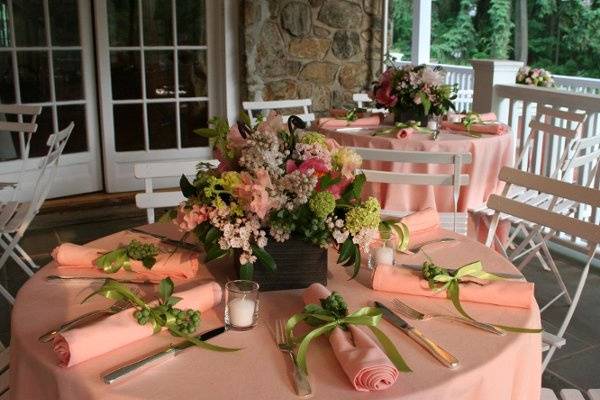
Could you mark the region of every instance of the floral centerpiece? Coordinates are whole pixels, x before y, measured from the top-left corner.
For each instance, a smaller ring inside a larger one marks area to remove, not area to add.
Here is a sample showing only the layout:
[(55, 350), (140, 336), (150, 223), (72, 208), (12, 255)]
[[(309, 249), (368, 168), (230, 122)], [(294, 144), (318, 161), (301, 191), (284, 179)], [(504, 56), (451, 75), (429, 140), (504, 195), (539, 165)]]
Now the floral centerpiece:
[(554, 80), (550, 72), (541, 68), (533, 68), (529, 66), (524, 66), (519, 69), (516, 79), (516, 83), (521, 84), (536, 86), (547, 87), (554, 87)]
[(390, 66), (379, 78), (375, 84), (371, 95), (378, 107), (385, 108), (394, 113), (396, 122), (403, 122), (416, 121), (425, 126), (430, 115), (443, 115), (450, 109), (454, 109), (453, 101), (456, 97), (456, 85), (445, 84), (444, 73), (441, 67), (432, 67), (424, 65), (406, 65), (402, 67)]
[[(380, 204), (373, 197), (361, 202), (361, 194), (365, 179), (364, 175), (355, 173), (362, 160), (358, 154), (317, 132), (294, 130), (299, 117), (291, 117), (286, 127), (279, 115), (272, 113), (252, 129), (248, 120), (229, 127), (226, 121), (215, 117), (211, 121), (211, 128), (201, 129), (196, 132), (211, 139), (215, 154), (221, 161), (217, 168), (200, 163), (197, 175), (192, 183), (182, 175), (180, 188), (187, 200), (178, 207), (174, 222), (183, 230), (195, 234), (204, 246), (209, 260), (234, 254), (239, 264), (240, 278), (258, 280), (257, 275), (266, 280), (284, 273), (279, 269), (276, 274), (264, 274), (264, 268), (273, 272), (283, 265), (289, 266), (297, 276), (302, 269), (302, 263), (314, 252), (319, 254), (321, 276), (326, 277), (325, 248), (333, 245), (340, 253), (339, 262), (347, 266), (354, 265), (354, 275), (359, 271), (361, 249), (365, 250), (377, 232), (380, 219)], [(293, 240), (302, 242), (305, 246), (293, 256), (285, 252)], [(315, 271), (307, 271), (305, 280), (295, 285), (304, 287), (315, 281)], [(258, 262), (263, 268), (253, 268)]]

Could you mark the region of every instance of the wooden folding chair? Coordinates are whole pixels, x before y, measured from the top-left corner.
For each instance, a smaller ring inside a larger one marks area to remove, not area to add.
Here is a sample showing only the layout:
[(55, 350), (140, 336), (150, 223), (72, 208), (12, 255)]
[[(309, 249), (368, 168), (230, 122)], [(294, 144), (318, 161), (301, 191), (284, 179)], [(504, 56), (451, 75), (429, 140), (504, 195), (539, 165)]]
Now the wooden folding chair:
[[(545, 332), (543, 336), (544, 348), (547, 352), (543, 362), (543, 369), (547, 366), (556, 349), (561, 347), (566, 342), (564, 335), (579, 301), (592, 261), (598, 250), (600, 239), (600, 226), (592, 222), (585, 221), (544, 208), (522, 202), (506, 196), (492, 195), (488, 201), (488, 205), (494, 212), (486, 242), (487, 247), (492, 245), (498, 223), (503, 217), (512, 216), (530, 222), (548, 229), (549, 233), (545, 236), (538, 235), (541, 244), (540, 248), (547, 257), (551, 270), (558, 272), (558, 268), (551, 257), (546, 241), (557, 233), (562, 232), (578, 237), (586, 242), (588, 248), (587, 261), (581, 275), (565, 317), (556, 334)], [(570, 200), (576, 203), (590, 207), (600, 207), (600, 190), (584, 186), (576, 185), (522, 171), (512, 168), (504, 167), (500, 173), (500, 180), (511, 186), (517, 186), (553, 197)]]
[[(252, 125), (257, 124), (257, 111), (262, 111), (264, 116), (271, 110), (275, 111), (277, 110), (295, 108), (302, 108), (303, 112), (301, 113), (295, 114), (310, 126), (315, 119), (315, 115), (309, 110), (312, 106), (312, 99), (305, 99), (280, 100), (272, 101), (244, 101), (242, 104), (243, 108), (249, 115)], [(282, 115), (283, 122), (286, 122), (291, 115)]]
[[(361, 148), (353, 148), (364, 160), (424, 164), (453, 165), (453, 172), (445, 174), (407, 173), (366, 169), (361, 170), (365, 173), (368, 182), (376, 183), (439, 186), (452, 186), (453, 212), (449, 213), (445, 212), (440, 213), (441, 224), (445, 228), (466, 235), (468, 223), (468, 212), (458, 212), (458, 199), (461, 186), (469, 185), (469, 175), (462, 173), (462, 166), (471, 163), (472, 159), (471, 154), (467, 153), (414, 151), (402, 151), (383, 149)], [(387, 217), (402, 217), (414, 211), (400, 211), (382, 210), (382, 216)]]
[(145, 185), (145, 192), (136, 194), (135, 199), (137, 208), (146, 209), (148, 223), (155, 223), (155, 208), (172, 207), (176, 206), (186, 199), (180, 190), (154, 192), (154, 179), (179, 177), (185, 175), (192, 180), (196, 176), (198, 164), (202, 162), (210, 164), (216, 167), (220, 162), (217, 160), (195, 160), (193, 161), (181, 161), (154, 163), (147, 163), (135, 164), (134, 169), (134, 176), (139, 179), (144, 179)]

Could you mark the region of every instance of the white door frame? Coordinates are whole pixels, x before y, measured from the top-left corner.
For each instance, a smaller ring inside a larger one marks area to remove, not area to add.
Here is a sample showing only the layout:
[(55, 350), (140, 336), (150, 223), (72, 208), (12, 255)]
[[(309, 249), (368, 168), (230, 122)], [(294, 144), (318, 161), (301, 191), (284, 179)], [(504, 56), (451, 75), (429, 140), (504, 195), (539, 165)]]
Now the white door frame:
[[(87, 151), (62, 155), (60, 161), (56, 177), (50, 191), (49, 197), (58, 197), (81, 193), (97, 191), (102, 189), (102, 176), (98, 133), (97, 99), (95, 78), (92, 23), (90, 2), (86, 0), (78, 0), (78, 12), (80, 39), (80, 46), (51, 46), (48, 0), (43, 0), (46, 28), (46, 46), (34, 47), (28, 47), (16, 46), (15, 40), (14, 23), (12, 15), (12, 1), (8, 0), (11, 37), (11, 47), (2, 48), (12, 53), (13, 68), (17, 73), (13, 76), (15, 88), (16, 103), (21, 105), (21, 96), (18, 75), (16, 53), (22, 50), (39, 50), (49, 52), (48, 71), (51, 97), (50, 101), (42, 103), (31, 103), (53, 108), (53, 126), (55, 132), (65, 127), (59, 127), (56, 112), (57, 106), (66, 105), (85, 104), (86, 115)], [(56, 101), (55, 95), (52, 50), (81, 50), (82, 64), (82, 81), (84, 96), (83, 100), (67, 101)], [(23, 164), (22, 159), (0, 162), (0, 181), (10, 181), (20, 174), (21, 168), (24, 168), (24, 185), (20, 188), (25, 192), (32, 191), (36, 175), (36, 170), (39, 165), (41, 157), (28, 158)], [(46, 135), (52, 132), (37, 132), (33, 135), (42, 134)]]
[[(178, 92), (173, 100), (165, 99), (113, 100), (111, 81), (107, 4), (107, 0), (98, 0), (94, 2), (95, 9), (97, 64), (100, 92), (104, 170), (105, 188), (107, 192), (117, 192), (143, 189), (143, 182), (134, 178), (133, 171), (134, 164), (142, 162), (173, 160), (192, 160), (212, 157), (212, 151), (207, 147), (181, 148), (180, 134), (177, 139), (177, 149), (149, 150), (147, 122), (146, 117), (144, 123), (145, 150), (137, 151), (117, 152), (115, 146), (113, 112), (113, 104), (122, 104), (133, 103), (145, 105), (154, 102), (180, 102)], [(224, 78), (224, 72), (219, 63), (219, 56), (222, 52), (220, 45), (218, 30), (223, 17), (223, 3), (219, 1), (206, 0), (206, 25), (207, 43), (205, 47), (207, 51), (207, 91), (208, 109), (208, 116), (219, 115), (225, 115), (223, 101), (219, 99), (221, 82)], [(157, 187), (172, 187), (177, 185), (177, 179), (165, 179), (157, 181)], [(143, 52), (145, 47), (140, 42), (140, 46), (128, 47), (124, 49)], [(176, 42), (173, 46), (166, 46), (165, 50), (175, 50), (181, 47)], [(144, 66), (142, 62), (142, 84), (146, 85)], [(177, 71), (177, 57), (174, 57), (174, 69)], [(175, 73), (175, 87), (178, 88), (177, 72)], [(177, 127), (179, 127), (179, 112), (176, 116)], [(180, 101), (193, 101), (194, 98), (185, 98)], [(140, 20), (139, 29), (143, 32), (143, 26)], [(172, 0), (174, 6), (176, 0)], [(141, 20), (141, 9), (139, 15)]]

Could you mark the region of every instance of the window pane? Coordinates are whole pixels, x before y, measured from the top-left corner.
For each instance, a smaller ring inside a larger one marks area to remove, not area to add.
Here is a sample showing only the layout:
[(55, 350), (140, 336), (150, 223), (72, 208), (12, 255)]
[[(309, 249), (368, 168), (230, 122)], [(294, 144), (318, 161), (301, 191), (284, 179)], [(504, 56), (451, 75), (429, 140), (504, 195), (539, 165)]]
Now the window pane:
[(110, 46), (135, 46), (139, 45), (139, 22), (138, 5), (137, 0), (109, 0), (107, 6), (108, 19), (109, 41)]
[(87, 134), (85, 114), (85, 105), (76, 105), (58, 106), (58, 125), (61, 130), (67, 127), (70, 122), (74, 121), (74, 127), (63, 153), (74, 153), (87, 151)]
[(38, 129), (32, 136), (30, 152), (29, 157), (41, 157), (46, 155), (48, 151), (47, 141), (50, 134), (54, 133), (54, 129), (52, 119), (52, 107), (44, 106), (41, 113), (37, 118), (36, 122), (38, 125)]
[(205, 28), (206, 24), (205, 17), (205, 4), (204, 0), (178, 0), (176, 3), (177, 27), (178, 45), (202, 45), (206, 44), (206, 32)]
[(7, 47), (11, 45), (10, 36), (8, 16), (8, 9), (7, 0), (0, 0), (0, 47)]
[(113, 99), (138, 99), (142, 98), (141, 78), (140, 55), (139, 51), (111, 51), (111, 75)]
[(178, 60), (180, 92), (180, 97), (202, 97), (207, 96), (207, 72), (206, 51), (201, 50), (199, 51), (178, 51)]
[(169, 45), (173, 45), (172, 17), (171, 0), (146, 0), (142, 2), (143, 11), (144, 39), (144, 46)]
[(49, 83), (48, 58), (47, 52), (39, 51), (17, 52), (19, 81), (21, 96), (21, 102), (25, 103), (36, 102), (43, 102), (50, 101)]
[(147, 105), (148, 111), (148, 119), (149, 143), (150, 149), (157, 149), (176, 148), (177, 145), (176, 138), (175, 103), (153, 103)]
[(82, 64), (80, 51), (53, 51), (54, 63), (54, 69), (56, 100), (74, 100), (83, 99), (84, 96), (82, 84)]
[(17, 46), (42, 46), (46, 45), (45, 26), (44, 19), (43, 2), (38, 0), (13, 0), (12, 5), (14, 20), (14, 26)]
[(114, 105), (113, 111), (114, 123), (115, 147), (117, 151), (125, 151), (144, 150), (143, 114), (142, 104), (128, 104), (126, 105)]
[(146, 80), (146, 93), (148, 98), (171, 98), (175, 97), (174, 86), (174, 78), (173, 55), (173, 51), (146, 51), (145, 54)]
[(208, 126), (208, 102), (182, 102), (180, 105), (180, 117), (181, 137), (182, 147), (201, 147), (208, 146), (208, 139), (202, 137), (197, 135), (193, 132), (196, 129)]
[(15, 102), (14, 86), (13, 81), (13, 76), (11, 54), (4, 52), (0, 52), (0, 102), (4, 104), (11, 103)]
[(52, 45), (57, 46), (80, 46), (78, 16), (77, 0), (49, 0), (49, 9), (51, 25), (51, 37)]

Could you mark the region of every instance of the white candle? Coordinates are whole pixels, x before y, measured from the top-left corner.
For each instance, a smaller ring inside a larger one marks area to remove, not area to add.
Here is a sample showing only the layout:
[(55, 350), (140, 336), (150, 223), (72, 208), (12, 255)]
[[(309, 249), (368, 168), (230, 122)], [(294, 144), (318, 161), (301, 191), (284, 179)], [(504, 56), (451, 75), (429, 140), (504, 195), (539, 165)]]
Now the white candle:
[(427, 128), (432, 130), (436, 130), (438, 127), (437, 121), (433, 120), (429, 120), (431, 121), (428, 121)]
[(394, 263), (394, 249), (393, 249), (389, 247), (379, 247), (381, 248), (377, 248), (375, 252), (375, 256), (376, 264), (378, 264), (393, 265)]
[(248, 327), (252, 325), (254, 321), (255, 303), (253, 300), (242, 298), (235, 298), (228, 303), (228, 310), (229, 320), (230, 324), (236, 327)]
[(461, 121), (462, 116), (459, 114), (448, 114), (448, 121), (452, 123), (460, 123)]

